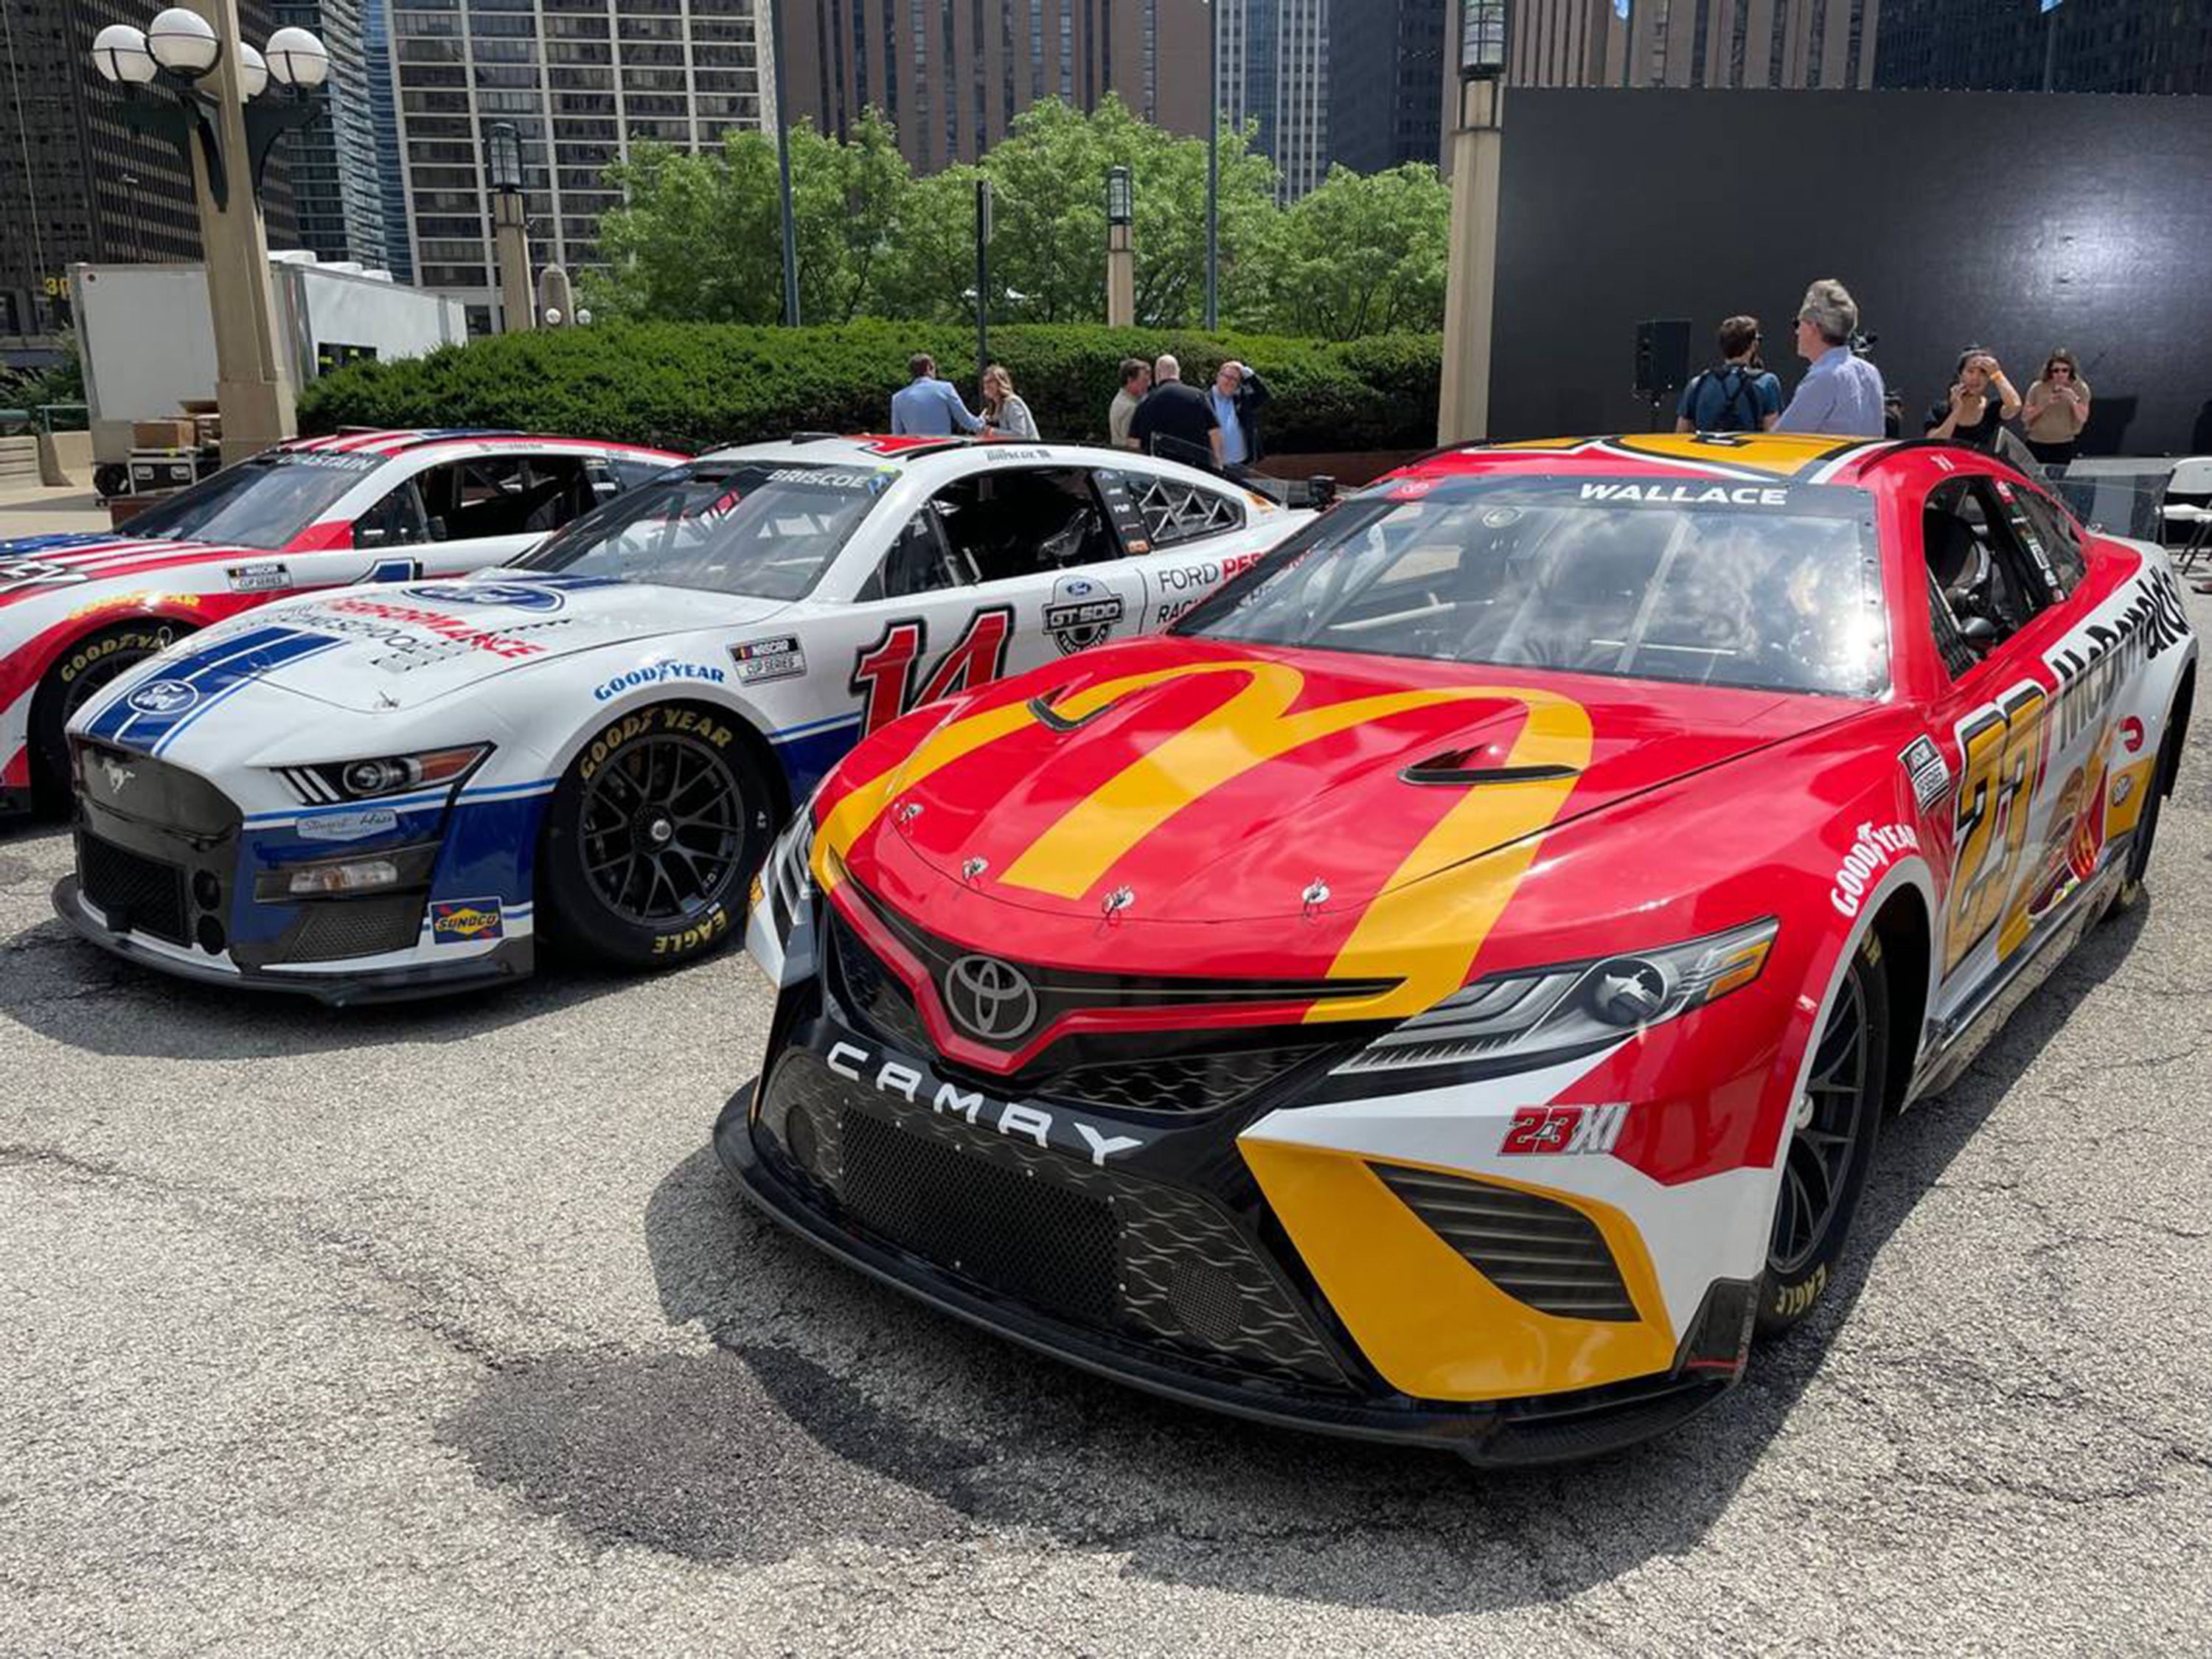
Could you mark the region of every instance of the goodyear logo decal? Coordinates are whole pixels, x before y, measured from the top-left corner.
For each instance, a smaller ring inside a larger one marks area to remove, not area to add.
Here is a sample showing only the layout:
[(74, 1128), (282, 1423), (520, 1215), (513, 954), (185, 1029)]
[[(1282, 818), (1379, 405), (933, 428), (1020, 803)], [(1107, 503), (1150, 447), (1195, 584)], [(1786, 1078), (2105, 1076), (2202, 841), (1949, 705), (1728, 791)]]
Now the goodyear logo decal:
[(431, 908), (431, 933), (434, 945), (463, 944), (503, 938), (501, 902), (496, 896), (459, 901), (434, 902)]

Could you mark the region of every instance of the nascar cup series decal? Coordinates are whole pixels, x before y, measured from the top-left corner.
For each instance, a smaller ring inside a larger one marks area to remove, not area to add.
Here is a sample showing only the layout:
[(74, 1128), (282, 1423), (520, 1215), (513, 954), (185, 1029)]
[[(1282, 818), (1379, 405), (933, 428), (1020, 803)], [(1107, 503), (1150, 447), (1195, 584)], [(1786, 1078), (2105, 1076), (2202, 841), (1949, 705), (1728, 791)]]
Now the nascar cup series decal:
[(435, 902), (431, 908), (431, 928), (434, 942), (440, 945), (462, 944), (500, 939), (503, 935), (501, 902), (495, 897), (453, 902)]

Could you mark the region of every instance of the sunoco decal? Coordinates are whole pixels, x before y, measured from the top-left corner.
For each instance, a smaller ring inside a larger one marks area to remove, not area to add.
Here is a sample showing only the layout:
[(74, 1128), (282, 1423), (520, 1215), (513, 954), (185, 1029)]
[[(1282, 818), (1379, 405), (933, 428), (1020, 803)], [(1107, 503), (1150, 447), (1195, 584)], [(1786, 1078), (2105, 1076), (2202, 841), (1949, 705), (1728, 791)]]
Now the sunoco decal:
[(434, 945), (450, 945), (500, 939), (503, 935), (501, 901), (494, 897), (465, 901), (434, 902), (431, 908), (431, 929)]

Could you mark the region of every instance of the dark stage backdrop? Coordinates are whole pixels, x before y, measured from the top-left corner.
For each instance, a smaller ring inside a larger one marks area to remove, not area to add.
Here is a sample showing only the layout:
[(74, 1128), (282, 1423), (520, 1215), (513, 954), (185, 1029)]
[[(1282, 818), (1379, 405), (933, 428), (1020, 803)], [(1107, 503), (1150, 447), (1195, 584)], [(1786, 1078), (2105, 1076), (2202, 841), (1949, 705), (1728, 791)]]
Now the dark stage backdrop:
[(1790, 343), (1795, 309), (1811, 278), (1838, 276), (1857, 299), (1885, 378), (1905, 393), (1909, 434), (1950, 385), (1958, 350), (1974, 342), (1994, 349), (2023, 396), (2052, 346), (2071, 347), (2094, 394), (2087, 453), (2212, 452), (2212, 98), (1841, 91), (1514, 90), (1507, 96), (1492, 393), (1492, 434), (1505, 438), (1651, 428), (1650, 404), (1633, 394), (1634, 324), (1644, 317), (1692, 319), (1692, 371), (1711, 359), (1713, 330), (1727, 314), (1750, 311), (1765, 323), (1766, 361), (1790, 392), (1804, 370)]

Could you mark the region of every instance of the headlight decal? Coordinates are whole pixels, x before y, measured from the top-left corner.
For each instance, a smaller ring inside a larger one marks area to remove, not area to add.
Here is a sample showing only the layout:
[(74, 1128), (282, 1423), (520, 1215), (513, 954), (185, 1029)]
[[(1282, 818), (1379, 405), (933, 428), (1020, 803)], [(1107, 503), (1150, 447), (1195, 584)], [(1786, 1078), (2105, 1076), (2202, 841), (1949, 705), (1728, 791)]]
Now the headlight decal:
[(1764, 969), (1779, 927), (1776, 918), (1765, 918), (1738, 928), (1652, 951), (1489, 976), (1453, 994), (1371, 1042), (1334, 1069), (1341, 1076), (1474, 1065), (1525, 1069), (1596, 1051), (1719, 999), (1755, 981)]
[(277, 774), (304, 806), (319, 806), (376, 799), (457, 786), (475, 772), (491, 752), (493, 744), (478, 744), (398, 755), (276, 768)]

